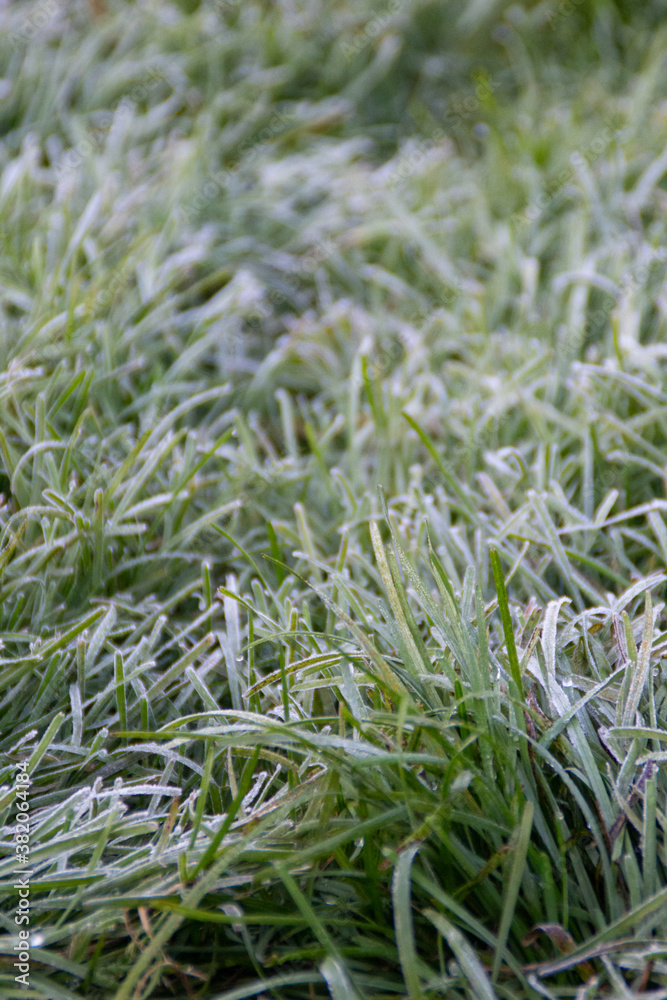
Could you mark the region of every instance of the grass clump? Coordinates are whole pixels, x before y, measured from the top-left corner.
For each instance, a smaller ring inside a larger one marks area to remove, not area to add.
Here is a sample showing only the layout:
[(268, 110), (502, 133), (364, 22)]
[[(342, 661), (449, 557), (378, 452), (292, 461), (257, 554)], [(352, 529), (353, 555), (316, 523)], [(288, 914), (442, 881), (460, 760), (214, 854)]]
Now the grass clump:
[[(2, 826), (0, 996), (130, 1000), (149, 997), (416, 998), (663, 997), (667, 986), (665, 632), (665, 171), (664, 37), (657, 4), (455, 4), (233, 4), (16, 4), (1, 11), (0, 267), (0, 810)], [(30, 986), (15, 981), (17, 763), (30, 774)]]

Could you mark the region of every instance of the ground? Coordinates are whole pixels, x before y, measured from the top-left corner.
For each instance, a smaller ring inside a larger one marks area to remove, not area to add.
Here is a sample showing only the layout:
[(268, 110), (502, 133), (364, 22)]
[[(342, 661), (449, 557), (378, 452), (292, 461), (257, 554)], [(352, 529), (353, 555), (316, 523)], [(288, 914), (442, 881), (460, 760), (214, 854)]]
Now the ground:
[(664, 12), (656, 1), (634, 7), (619, 0), (333, 2), (320, 0), (163, 2), (29, 0), (0, 9), (0, 824), (0, 997), (117, 1000), (152, 998), (458, 998), (665, 997), (667, 988), (666, 785), (667, 633), (665, 629), (667, 434), (667, 110)]

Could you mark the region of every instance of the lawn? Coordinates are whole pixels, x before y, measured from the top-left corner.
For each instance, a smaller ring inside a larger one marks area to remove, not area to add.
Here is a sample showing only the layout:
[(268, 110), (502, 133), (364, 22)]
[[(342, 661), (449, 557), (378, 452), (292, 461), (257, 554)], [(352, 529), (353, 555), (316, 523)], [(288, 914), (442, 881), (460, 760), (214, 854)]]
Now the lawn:
[(660, 1000), (667, 997), (667, 308), (667, 25), (662, 2), (618, 0), (329, 0), (22, 0), (0, 7), (0, 999), (15, 1000), (436, 1000)]

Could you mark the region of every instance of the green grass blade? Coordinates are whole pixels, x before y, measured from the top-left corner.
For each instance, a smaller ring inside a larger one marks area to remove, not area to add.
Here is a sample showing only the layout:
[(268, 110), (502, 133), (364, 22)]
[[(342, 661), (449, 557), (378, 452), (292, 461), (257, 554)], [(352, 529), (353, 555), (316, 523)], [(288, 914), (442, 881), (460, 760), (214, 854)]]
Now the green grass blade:
[(492, 982), (497, 980), (504, 950), (514, 916), (518, 897), (526, 863), (526, 859), (532, 828), (534, 812), (533, 802), (526, 801), (512, 857), (512, 862), (509, 877), (505, 891), (501, 919), (498, 934), (498, 940), (495, 952), (492, 973)]

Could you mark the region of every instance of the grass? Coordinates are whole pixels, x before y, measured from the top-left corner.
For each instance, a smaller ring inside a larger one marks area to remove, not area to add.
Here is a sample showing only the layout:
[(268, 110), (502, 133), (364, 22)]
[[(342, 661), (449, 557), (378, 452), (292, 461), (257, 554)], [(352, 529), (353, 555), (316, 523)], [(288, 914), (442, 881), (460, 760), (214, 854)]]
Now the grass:
[[(0, 365), (0, 823), (0, 997), (62, 1000), (385, 998), (661, 998), (667, 996), (666, 667), (667, 504), (665, 30), (659, 4), (583, 3), (305, 3), (30, 3), (0, 10)], [(17, 763), (29, 772), (30, 987), (15, 978)]]

